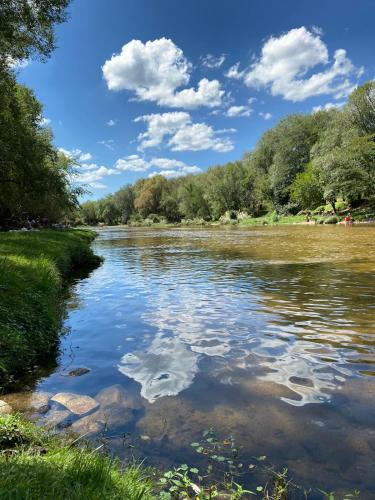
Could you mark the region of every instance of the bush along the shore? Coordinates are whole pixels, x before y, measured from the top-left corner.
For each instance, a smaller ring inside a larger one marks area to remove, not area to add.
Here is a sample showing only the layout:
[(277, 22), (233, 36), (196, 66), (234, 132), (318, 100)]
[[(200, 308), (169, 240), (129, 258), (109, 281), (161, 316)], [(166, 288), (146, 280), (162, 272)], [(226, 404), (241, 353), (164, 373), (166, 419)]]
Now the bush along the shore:
[(93, 269), (101, 262), (100, 258), (94, 255), (90, 246), (96, 234), (91, 231), (74, 229), (61, 231), (51, 230), (0, 233), (0, 387), (2, 391), (18, 379), (53, 357), (58, 344), (58, 336), (62, 315), (62, 293), (64, 281), (73, 270)]

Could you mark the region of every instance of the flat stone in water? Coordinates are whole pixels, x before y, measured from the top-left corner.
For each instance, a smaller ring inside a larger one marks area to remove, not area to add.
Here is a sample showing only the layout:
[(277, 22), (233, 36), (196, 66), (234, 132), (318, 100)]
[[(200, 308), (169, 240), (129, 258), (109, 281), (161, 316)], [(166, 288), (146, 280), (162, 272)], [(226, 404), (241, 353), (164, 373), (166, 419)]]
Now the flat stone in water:
[(110, 429), (122, 427), (129, 423), (133, 419), (133, 415), (131, 411), (120, 406), (109, 406), (105, 408), (101, 408), (97, 411), (78, 420), (71, 427), (72, 431), (82, 434), (96, 434), (106, 427)]
[(44, 418), (43, 423), (45, 423), (46, 427), (57, 427), (61, 425), (63, 421), (67, 419), (69, 416), (73, 416), (69, 410), (51, 410)]
[(119, 384), (115, 384), (100, 391), (95, 397), (96, 401), (100, 403), (101, 407), (104, 408), (112, 405), (121, 406), (125, 408), (138, 409), (142, 407), (141, 401), (130, 394)]
[(78, 415), (82, 415), (87, 413), (93, 410), (99, 406), (97, 401), (89, 396), (85, 395), (81, 395), (72, 393), (58, 393), (51, 398), (52, 401), (56, 401), (64, 406), (73, 413)]
[(8, 394), (3, 397), (6, 403), (10, 405), (17, 411), (24, 412), (35, 411), (39, 412), (40, 410), (48, 405), (51, 394), (46, 392), (21, 392), (15, 393)]
[(69, 371), (68, 375), (72, 377), (76, 377), (81, 376), (90, 372), (91, 371), (90, 369), (81, 367), (82, 368), (77, 368), (70, 371)]
[(13, 411), (12, 407), (6, 402), (2, 400), (0, 400), (0, 415), (7, 415), (12, 413)]

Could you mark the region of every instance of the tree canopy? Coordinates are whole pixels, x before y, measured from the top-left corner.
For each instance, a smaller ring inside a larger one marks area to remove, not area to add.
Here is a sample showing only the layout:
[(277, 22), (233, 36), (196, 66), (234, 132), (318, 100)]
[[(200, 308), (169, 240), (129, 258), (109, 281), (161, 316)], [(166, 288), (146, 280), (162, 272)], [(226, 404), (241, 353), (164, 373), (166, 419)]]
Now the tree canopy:
[[(293, 115), (285, 117), (274, 127), (263, 134), (254, 150), (244, 155), (243, 160), (210, 168), (205, 173), (167, 180), (160, 176), (140, 180), (99, 201), (84, 203), (82, 209), (83, 218), (90, 223), (97, 222), (111, 223), (126, 222), (133, 219), (160, 216), (170, 221), (198, 218), (208, 220), (217, 220), (227, 212), (245, 212), (251, 216), (261, 215), (268, 211), (275, 210), (279, 213), (296, 213), (301, 210), (311, 210), (324, 203), (331, 203), (334, 211), (337, 198), (344, 198), (350, 205), (375, 198), (375, 82), (369, 82), (353, 92), (345, 108), (319, 111), (306, 115)], [(106, 215), (105, 204), (111, 204), (110, 217)]]

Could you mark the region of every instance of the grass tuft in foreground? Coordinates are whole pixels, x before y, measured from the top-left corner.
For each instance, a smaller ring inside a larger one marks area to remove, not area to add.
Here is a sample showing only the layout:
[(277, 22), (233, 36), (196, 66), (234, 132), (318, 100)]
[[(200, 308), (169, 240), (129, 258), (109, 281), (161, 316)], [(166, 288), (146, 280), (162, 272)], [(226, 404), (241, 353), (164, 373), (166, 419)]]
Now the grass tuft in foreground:
[(99, 452), (85, 446), (79, 446), (71, 439), (49, 435), (44, 431), (32, 424), (21, 420), (19, 416), (0, 417), (0, 498), (38, 500), (42, 498), (46, 500), (52, 499), (57, 500), (63, 499), (76, 500), (86, 499), (95, 500), (109, 499), (148, 500), (154, 498), (152, 493), (153, 483), (146, 470), (136, 465), (132, 465), (123, 470), (119, 461), (111, 458)]
[(0, 233), (0, 388), (4, 388), (19, 377), (32, 370), (39, 363), (49, 359), (56, 350), (58, 339), (58, 332), (61, 320), (61, 292), (64, 279), (71, 270), (97, 267), (101, 260), (93, 254), (90, 248), (90, 243), (95, 237), (95, 232), (84, 230), (71, 230), (65, 231), (43, 230), (41, 231)]

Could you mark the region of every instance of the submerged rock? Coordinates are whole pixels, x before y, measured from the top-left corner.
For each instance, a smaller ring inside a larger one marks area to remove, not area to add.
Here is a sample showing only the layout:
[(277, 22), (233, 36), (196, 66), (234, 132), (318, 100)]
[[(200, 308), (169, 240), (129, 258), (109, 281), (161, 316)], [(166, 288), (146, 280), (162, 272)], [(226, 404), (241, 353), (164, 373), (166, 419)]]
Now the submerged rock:
[(93, 410), (99, 406), (97, 401), (91, 397), (86, 395), (82, 395), (71, 393), (58, 393), (51, 398), (52, 401), (56, 401), (64, 406), (73, 413), (78, 415), (82, 415), (87, 413)]
[(123, 407), (113, 405), (105, 408), (101, 408), (95, 412), (82, 418), (75, 422), (71, 427), (72, 431), (82, 434), (97, 434), (105, 428), (111, 429), (126, 426), (133, 418), (132, 411)]
[(13, 411), (12, 407), (6, 402), (2, 400), (0, 400), (0, 415), (7, 415), (12, 413)]
[(51, 394), (44, 392), (21, 392), (17, 393), (13, 393), (3, 396), (5, 402), (12, 406), (16, 411), (25, 412), (35, 411), (40, 412), (41, 409), (45, 408), (48, 404)]
[(72, 377), (76, 377), (81, 376), (90, 372), (91, 370), (87, 368), (81, 367), (82, 368), (77, 368), (70, 371), (69, 371), (68, 375)]
[(119, 384), (115, 384), (100, 391), (95, 397), (96, 401), (100, 402), (101, 408), (105, 408), (112, 405), (125, 407), (123, 408), (138, 409), (142, 407), (140, 398), (136, 398), (127, 391)]
[(62, 422), (71, 416), (72, 416), (72, 413), (68, 410), (51, 410), (49, 413), (44, 416), (44, 422), (47, 428), (48, 427), (57, 427), (61, 426)]

